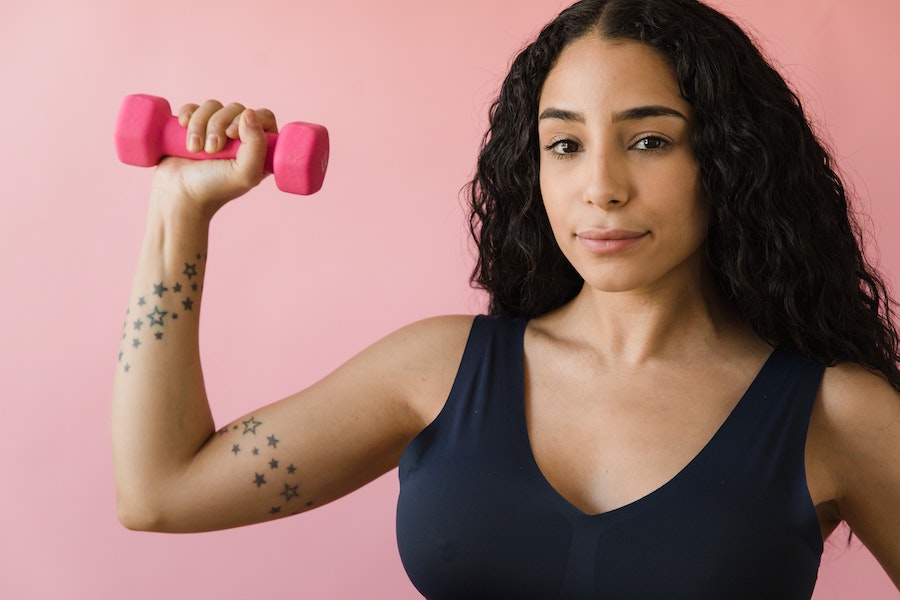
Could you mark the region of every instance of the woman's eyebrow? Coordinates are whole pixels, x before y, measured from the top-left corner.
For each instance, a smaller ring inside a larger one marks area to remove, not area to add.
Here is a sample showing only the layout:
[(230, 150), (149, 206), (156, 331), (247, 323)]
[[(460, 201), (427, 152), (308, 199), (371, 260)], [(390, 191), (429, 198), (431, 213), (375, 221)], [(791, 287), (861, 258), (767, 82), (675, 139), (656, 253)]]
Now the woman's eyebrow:
[(612, 122), (639, 120), (652, 117), (658, 117), (662, 116), (675, 117), (687, 121), (687, 117), (683, 114), (673, 108), (663, 105), (649, 105), (631, 108), (618, 112), (613, 115)]
[(542, 111), (539, 117), (539, 121), (547, 119), (555, 119), (573, 122), (584, 123), (585, 119), (583, 114), (577, 112), (551, 107), (549, 107)]
[[(679, 118), (686, 121), (687, 117), (682, 113), (675, 109), (664, 105), (648, 105), (626, 109), (613, 114), (612, 121), (615, 122), (639, 120), (647, 118), (663, 116)], [(552, 119), (581, 123), (585, 123), (585, 118), (583, 114), (578, 112), (552, 107), (548, 107), (539, 114), (539, 120)]]

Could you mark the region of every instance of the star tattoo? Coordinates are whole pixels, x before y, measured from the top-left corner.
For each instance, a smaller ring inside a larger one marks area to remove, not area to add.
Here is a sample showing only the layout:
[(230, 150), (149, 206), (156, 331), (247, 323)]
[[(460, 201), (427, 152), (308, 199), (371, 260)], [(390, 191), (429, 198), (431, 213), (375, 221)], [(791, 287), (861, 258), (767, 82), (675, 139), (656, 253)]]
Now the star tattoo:
[(281, 511), (281, 507), (271, 507), (270, 512), (271, 515), (279, 514)]
[(134, 338), (132, 344), (132, 346), (136, 349), (137, 347), (138, 349), (141, 344), (140, 340), (138, 338)]
[(133, 329), (139, 331), (143, 324), (143, 320), (139, 319), (133, 322)]
[(231, 450), (231, 452), (232, 452), (236, 455), (240, 452), (240, 448), (239, 444), (234, 444)]
[(243, 434), (245, 435), (249, 433), (256, 434), (256, 430), (262, 423), (256, 420), (255, 421), (255, 417), (251, 417), (251, 418), (247, 420), (241, 422), (244, 426)]
[(262, 485), (266, 483), (266, 481), (263, 474), (257, 473), (255, 473), (255, 478), (253, 483), (259, 488)]
[(164, 286), (163, 281), (158, 284), (153, 284), (154, 289), (153, 294), (162, 297), (164, 293), (170, 289)]
[(296, 467), (292, 464), (286, 468), (288, 474), (294, 474), (296, 471)]
[(185, 268), (183, 274), (189, 278), (187, 279), (191, 279), (197, 275), (196, 264), (185, 263)]
[(162, 340), (163, 338), (163, 332), (159, 331), (156, 331), (154, 335), (156, 340)]
[(284, 487), (284, 491), (279, 494), (280, 495), (285, 496), (286, 501), (290, 501), (293, 498), (299, 496), (298, 489), (299, 486), (291, 486), (285, 482)]
[(150, 319), (150, 326), (152, 327), (156, 325), (164, 326), (163, 318), (168, 314), (168, 311), (161, 311), (157, 305), (155, 305), (153, 312), (147, 315), (147, 318)]
[(176, 283), (173, 287), (172, 289), (174, 293), (180, 293), (182, 290), (182, 286), (180, 283)]
[(140, 297), (138, 300), (137, 305), (140, 306), (144, 306), (146, 303), (146, 301), (144, 297)]
[(267, 445), (276, 448), (280, 440), (279, 440), (274, 436), (276, 435), (271, 435), (267, 437), (268, 443)]
[(185, 310), (192, 310), (193, 302), (194, 301), (190, 298), (186, 298), (186, 299), (182, 301), (183, 306)]
[(273, 469), (277, 469), (278, 467), (278, 460), (274, 459), (272, 459), (269, 463), (270, 468)]

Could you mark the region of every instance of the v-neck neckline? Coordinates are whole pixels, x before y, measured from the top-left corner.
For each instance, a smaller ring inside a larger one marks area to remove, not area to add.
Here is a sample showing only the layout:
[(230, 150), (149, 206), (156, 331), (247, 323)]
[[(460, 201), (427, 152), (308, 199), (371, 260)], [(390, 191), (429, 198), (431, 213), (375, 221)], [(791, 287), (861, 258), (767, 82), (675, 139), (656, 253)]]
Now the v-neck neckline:
[(525, 453), (528, 457), (527, 464), (539, 486), (546, 491), (556, 504), (566, 511), (586, 519), (601, 520), (624, 515), (633, 510), (638, 510), (662, 496), (682, 479), (708, 454), (713, 451), (718, 442), (732, 427), (731, 423), (736, 420), (749, 404), (749, 399), (761, 385), (764, 373), (770, 369), (778, 352), (777, 348), (770, 353), (747, 388), (729, 413), (710, 438), (691, 459), (670, 478), (658, 487), (643, 495), (620, 506), (597, 513), (588, 513), (579, 508), (554, 487), (546, 477), (537, 462), (528, 429), (525, 411), (525, 366), (524, 337), (527, 326), (527, 320), (521, 328), (516, 361), (517, 369), (514, 380), (516, 385), (512, 392), (513, 413), (516, 421), (517, 436), (522, 440)]

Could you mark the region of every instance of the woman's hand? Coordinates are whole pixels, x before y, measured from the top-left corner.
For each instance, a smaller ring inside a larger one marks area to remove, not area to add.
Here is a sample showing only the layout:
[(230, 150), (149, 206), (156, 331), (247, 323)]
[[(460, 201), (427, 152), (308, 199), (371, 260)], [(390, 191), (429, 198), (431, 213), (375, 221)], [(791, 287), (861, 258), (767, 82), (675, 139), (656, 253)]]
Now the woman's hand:
[(186, 104), (178, 110), (179, 123), (187, 129), (186, 140), (187, 149), (191, 152), (205, 151), (211, 153), (221, 150), (229, 139), (239, 139), (241, 143), (235, 159), (192, 160), (169, 157), (163, 160), (157, 168), (153, 180), (152, 202), (160, 205), (164, 213), (186, 211), (209, 220), (225, 203), (242, 195), (260, 183), (266, 175), (263, 170), (267, 149), (267, 133), (277, 133), (276, 117), (267, 109), (253, 110), (236, 103), (225, 105), (213, 99), (200, 105)]

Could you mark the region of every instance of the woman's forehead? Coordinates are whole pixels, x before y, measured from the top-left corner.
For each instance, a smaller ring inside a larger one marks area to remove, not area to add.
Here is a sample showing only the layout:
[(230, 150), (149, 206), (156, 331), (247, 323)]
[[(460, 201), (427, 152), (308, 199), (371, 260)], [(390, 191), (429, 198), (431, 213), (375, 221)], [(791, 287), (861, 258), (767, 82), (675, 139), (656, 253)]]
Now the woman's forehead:
[(683, 98), (673, 70), (664, 57), (657, 51), (649, 46), (635, 41), (609, 40), (594, 34), (590, 34), (574, 41), (563, 50), (548, 75), (542, 88), (539, 104), (542, 111), (548, 106), (569, 105), (559, 107), (586, 110), (590, 108), (604, 107), (612, 111), (624, 110), (632, 105), (655, 104), (661, 103), (688, 111), (691, 107)]

